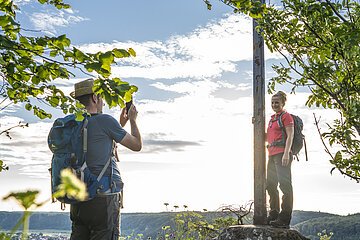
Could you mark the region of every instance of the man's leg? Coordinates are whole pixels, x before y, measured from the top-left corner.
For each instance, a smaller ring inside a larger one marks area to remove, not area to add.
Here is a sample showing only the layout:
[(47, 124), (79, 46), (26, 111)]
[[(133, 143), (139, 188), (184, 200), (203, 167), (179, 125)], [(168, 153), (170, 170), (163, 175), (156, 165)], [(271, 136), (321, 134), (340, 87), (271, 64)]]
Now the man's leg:
[(97, 197), (101, 203), (101, 209), (99, 208), (96, 213), (97, 219), (92, 220), (91, 227), (90, 240), (118, 240), (120, 236), (119, 222), (120, 218), (120, 202), (119, 204), (120, 199), (119, 194)]
[(114, 203), (113, 201), (114, 208), (113, 213), (113, 223), (114, 227), (113, 238), (114, 240), (118, 240), (120, 236), (121, 232), (121, 217), (120, 213), (121, 203), (121, 198), (120, 194), (117, 194), (115, 198), (113, 199)]
[(79, 204), (72, 204), (70, 208), (70, 218), (72, 222), (72, 231), (71, 235), (70, 240), (88, 240), (89, 238), (89, 230), (85, 223), (81, 220), (80, 214), (81, 206), (82, 203), (77, 203)]
[(273, 220), (277, 219), (278, 215), (280, 211), (279, 197), (279, 193), (277, 189), (278, 185), (278, 181), (277, 172), (276, 168), (275, 163), (276, 156), (270, 156), (268, 162), (267, 169), (267, 173), (266, 188), (270, 198), (269, 200), (270, 206), (270, 211), (268, 217), (268, 223)]

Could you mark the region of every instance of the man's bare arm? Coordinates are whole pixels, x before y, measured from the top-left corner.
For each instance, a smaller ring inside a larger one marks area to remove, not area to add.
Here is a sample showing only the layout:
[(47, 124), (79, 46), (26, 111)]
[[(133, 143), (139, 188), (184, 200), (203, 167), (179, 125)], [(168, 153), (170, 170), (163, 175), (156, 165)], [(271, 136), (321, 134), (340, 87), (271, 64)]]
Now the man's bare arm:
[(120, 144), (134, 151), (140, 151), (142, 147), (142, 141), (139, 129), (138, 128), (136, 121), (137, 115), (137, 111), (134, 105), (132, 105), (127, 116), (130, 122), (131, 131), (131, 135), (127, 133), (121, 141)]

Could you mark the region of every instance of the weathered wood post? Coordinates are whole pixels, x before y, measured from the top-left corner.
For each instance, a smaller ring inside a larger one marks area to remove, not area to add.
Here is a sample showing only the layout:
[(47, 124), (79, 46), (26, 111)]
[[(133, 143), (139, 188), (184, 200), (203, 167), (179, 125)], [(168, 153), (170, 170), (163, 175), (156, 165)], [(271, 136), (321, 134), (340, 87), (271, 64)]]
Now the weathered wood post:
[[(253, 102), (254, 100), (253, 107), (254, 147), (254, 214), (253, 223), (256, 225), (260, 225), (265, 224), (267, 215), (266, 208), (266, 170), (265, 147), (265, 74), (264, 51), (264, 41), (261, 35), (255, 30), (257, 23), (254, 18), (253, 23)], [(265, 0), (259, 0), (264, 4), (265, 4)]]

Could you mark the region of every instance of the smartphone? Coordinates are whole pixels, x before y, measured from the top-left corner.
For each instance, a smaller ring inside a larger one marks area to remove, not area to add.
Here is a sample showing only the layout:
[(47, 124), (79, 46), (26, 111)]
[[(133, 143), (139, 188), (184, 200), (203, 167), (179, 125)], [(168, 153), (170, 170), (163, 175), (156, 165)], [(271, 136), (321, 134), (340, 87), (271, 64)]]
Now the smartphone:
[(131, 99), (129, 102), (126, 102), (126, 107), (127, 113), (128, 113), (131, 106), (133, 102)]

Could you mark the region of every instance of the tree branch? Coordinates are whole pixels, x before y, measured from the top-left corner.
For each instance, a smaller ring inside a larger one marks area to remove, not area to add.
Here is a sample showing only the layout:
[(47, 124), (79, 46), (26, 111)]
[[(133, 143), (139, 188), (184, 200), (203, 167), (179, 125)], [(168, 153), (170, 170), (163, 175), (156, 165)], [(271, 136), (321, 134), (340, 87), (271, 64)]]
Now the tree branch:
[(254, 203), (253, 200), (250, 204), (250, 206), (247, 204), (245, 207), (241, 206), (238, 208), (234, 207), (230, 205), (229, 206), (225, 206), (219, 209), (223, 212), (229, 212), (237, 216), (237, 221), (239, 225), (244, 225), (244, 221), (243, 220), (247, 215), (251, 213), (252, 207)]
[[(319, 123), (320, 118), (318, 119), (316, 118), (315, 113), (313, 113), (315, 124), (317, 128), (319, 135), (323, 145), (325, 148), (325, 152), (329, 154), (332, 160), (334, 160), (335, 159), (333, 155), (331, 153), (324, 141), (320, 130)], [(343, 171), (343, 170), (337, 167), (336, 167), (339, 171), (340, 173), (353, 179), (359, 183), (360, 181), (360, 177), (356, 177)]]
[(326, 3), (330, 6), (333, 11), (344, 23), (348, 23), (348, 21), (337, 11), (329, 0), (326, 0)]
[[(4, 110), (5, 109), (12, 104), (14, 103), (12, 102), (9, 103), (3, 107), (1, 109), (0, 107), (0, 111)], [(5, 100), (5, 99), (4, 98), (4, 100)], [(1, 134), (0, 133), (0, 135), (1, 135)]]
[(0, 106), (9, 98), (7, 97), (6, 97), (0, 102)]
[(315, 124), (317, 128), (317, 130), (318, 132), (322, 143), (325, 148), (325, 152), (329, 154), (332, 159), (334, 159), (334, 157), (331, 153), (326, 144), (322, 136), (321, 131), (319, 125), (320, 119), (321, 118), (317, 119), (315, 113), (313, 113)]
[[(315, 83), (315, 85), (316, 85), (325, 92), (336, 101), (343, 110), (343, 111), (347, 111), (347, 109), (343, 103), (339, 100), (337, 96), (328, 89), (326, 88), (311, 76), (308, 76), (311, 81)], [(290, 62), (286, 55), (282, 53), (280, 49), (277, 47), (272, 38), (271, 35), (267, 34), (268, 38), (277, 52), (279, 52), (285, 59), (289, 65), (291, 69), (301, 76), (305, 77), (304, 76), (302, 72), (301, 74)], [(285, 46), (285, 49), (294, 56), (298, 63), (302, 62), (301, 58), (290, 48)], [(299, 19), (306, 24), (312, 33), (325, 43), (326, 43), (304, 20), (305, 19)], [(305, 69), (304, 65), (306, 64), (302, 63), (302, 68)]]
[[(230, 4), (232, 3), (230, 1), (220, 0), (218, 0), (231, 8), (236, 11), (237, 10), (239, 10), (237, 8)], [(205, 0), (204, 0), (205, 2), (207, 1)]]
[(29, 127), (29, 124), (27, 123), (22, 123), (20, 122), (16, 125), (11, 127), (4, 130), (0, 132), (0, 135), (4, 134), (11, 139), (12, 139), (10, 135), (10, 130), (14, 129), (15, 128), (20, 127), (24, 128), (25, 127)]

